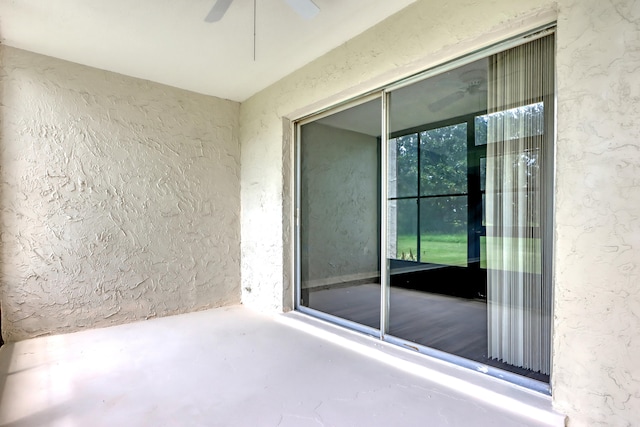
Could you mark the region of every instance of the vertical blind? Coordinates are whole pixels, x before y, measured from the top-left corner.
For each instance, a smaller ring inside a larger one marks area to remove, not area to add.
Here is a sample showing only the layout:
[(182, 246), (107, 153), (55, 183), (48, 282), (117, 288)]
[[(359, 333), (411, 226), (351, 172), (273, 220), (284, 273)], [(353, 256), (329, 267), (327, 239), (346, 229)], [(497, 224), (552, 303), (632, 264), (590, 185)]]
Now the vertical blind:
[(551, 286), (550, 249), (552, 186), (552, 168), (554, 69), (554, 35), (549, 35), (489, 57), (488, 78), (487, 167), (486, 195), (488, 338), (488, 357), (516, 366), (546, 374), (550, 372), (551, 320)]

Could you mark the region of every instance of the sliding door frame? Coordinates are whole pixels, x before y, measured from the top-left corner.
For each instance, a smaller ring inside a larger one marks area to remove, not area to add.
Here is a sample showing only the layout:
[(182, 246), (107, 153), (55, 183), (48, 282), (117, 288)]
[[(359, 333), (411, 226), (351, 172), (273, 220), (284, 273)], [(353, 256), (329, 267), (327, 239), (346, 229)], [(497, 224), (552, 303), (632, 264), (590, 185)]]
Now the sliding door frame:
[[(523, 387), (545, 394), (551, 395), (552, 369), (549, 383), (539, 381), (400, 338), (388, 334), (389, 328), (390, 288), (390, 266), (388, 250), (388, 201), (389, 111), (390, 92), (446, 72), (497, 53), (529, 42), (556, 32), (556, 22), (535, 29), (529, 32), (489, 46), (481, 50), (435, 66), (424, 71), (318, 111), (292, 120), (294, 138), (293, 169), (294, 176), (293, 231), (293, 245), (294, 309), (317, 318), (363, 333), (395, 345), (494, 377), (499, 378)], [(301, 126), (377, 98), (381, 98), (381, 136), (379, 140), (379, 162), (378, 167), (380, 171), (379, 200), (379, 225), (380, 283), (381, 287), (380, 304), (380, 329), (364, 325), (301, 305), (301, 274), (300, 270), (301, 258), (300, 236), (301, 138)], [(557, 110), (554, 105), (554, 120), (552, 142), (551, 183), (555, 185), (555, 156), (557, 117)], [(547, 210), (554, 211), (555, 200), (548, 200)], [(550, 239), (546, 243), (553, 253), (554, 240)], [(548, 228), (553, 229), (553, 214), (551, 213), (552, 223)], [(557, 96), (554, 89), (554, 104)], [(552, 307), (554, 299), (552, 286)], [(553, 324), (550, 333), (553, 335)], [(554, 273), (552, 269), (551, 274), (553, 279)]]
[[(381, 90), (370, 92), (364, 95), (341, 103), (332, 108), (325, 109), (313, 115), (294, 121), (294, 133), (295, 137), (294, 152), (295, 163), (294, 168), (295, 179), (294, 192), (295, 196), (294, 207), (294, 276), (295, 280), (294, 293), (294, 309), (301, 312), (377, 338), (383, 339), (383, 328), (379, 329), (355, 322), (308, 307), (301, 305), (301, 298), (302, 293), (301, 284), (301, 244), (300, 228), (301, 202), (301, 151), (302, 136), (301, 127), (306, 124), (314, 122), (323, 118), (374, 100), (380, 99), (383, 113), (381, 125), (381, 131), (385, 128), (384, 115), (385, 107), (384, 95)], [(384, 252), (380, 251), (380, 259), (381, 289), (383, 286), (385, 262)], [(385, 206), (384, 201), (381, 200), (379, 216), (381, 228), (383, 223), (381, 216)], [(381, 143), (382, 137), (378, 143), (381, 150), (381, 156), (385, 156), (384, 147)], [(379, 163), (378, 168), (381, 172), (382, 183), (384, 183), (385, 170), (381, 170)], [(381, 249), (385, 235), (378, 235)], [(381, 325), (385, 325), (382, 321), (382, 307), (381, 311)], [(380, 191), (385, 187), (381, 184)]]

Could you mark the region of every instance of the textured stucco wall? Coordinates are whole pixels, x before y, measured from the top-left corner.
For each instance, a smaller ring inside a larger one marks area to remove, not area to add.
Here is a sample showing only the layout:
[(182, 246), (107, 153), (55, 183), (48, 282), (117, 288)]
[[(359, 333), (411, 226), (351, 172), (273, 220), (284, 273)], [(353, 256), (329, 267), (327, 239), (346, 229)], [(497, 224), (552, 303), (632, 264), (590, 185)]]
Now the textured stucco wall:
[(378, 165), (378, 138), (371, 136), (310, 122), (303, 127), (302, 136), (301, 199), (306, 202), (301, 207), (300, 221), (302, 233), (301, 246), (301, 280), (305, 288), (334, 284), (346, 281), (368, 279), (378, 275)]
[(64, 333), (87, 327), (97, 327), (240, 302), (239, 189), (238, 104), (82, 66), (2, 46), (0, 154), (1, 180), (0, 207), (2, 323), (4, 339), (13, 341), (50, 333)]
[(555, 405), (570, 416), (570, 426), (623, 426), (640, 425), (640, 2), (632, 0), (605, 2), (594, 0), (568, 0), (560, 2), (557, 41), (558, 109), (555, 314), (553, 384)]
[(288, 225), (291, 219), (289, 186), (292, 160), (285, 127), (283, 132), (281, 117), (294, 118), (403, 76), (527, 30), (534, 21), (557, 18), (558, 121), (555, 251), (555, 308), (552, 381), (554, 406), (569, 416), (569, 426), (634, 425), (640, 421), (640, 292), (638, 266), (640, 255), (640, 194), (638, 187), (640, 156), (640, 87), (638, 80), (640, 65), (640, 2), (629, 0), (602, 2), (595, 0), (523, 1), (434, 1), (422, 0), (246, 101), (241, 107), (242, 183), (242, 260), (243, 302), (264, 310), (281, 310), (290, 292)]

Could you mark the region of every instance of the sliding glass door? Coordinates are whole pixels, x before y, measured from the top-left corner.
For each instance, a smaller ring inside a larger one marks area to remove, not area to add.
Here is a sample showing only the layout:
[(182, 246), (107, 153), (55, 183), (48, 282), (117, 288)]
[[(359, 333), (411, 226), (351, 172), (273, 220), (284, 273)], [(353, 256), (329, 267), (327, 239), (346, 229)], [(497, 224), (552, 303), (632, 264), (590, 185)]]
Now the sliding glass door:
[(550, 34), (444, 68), (382, 90), (380, 96), (347, 106), (334, 113), (312, 118), (298, 124), (298, 198), (299, 214), (298, 241), (299, 308), (416, 350), (498, 376), (526, 377), (541, 384), (549, 383), (551, 342), (554, 85), (554, 35)]
[(299, 168), (299, 242), (300, 306), (313, 309), (330, 316), (336, 316), (367, 327), (378, 329), (380, 320), (380, 217), (379, 177), (381, 120), (381, 98), (377, 98), (353, 105), (349, 108), (300, 125)]

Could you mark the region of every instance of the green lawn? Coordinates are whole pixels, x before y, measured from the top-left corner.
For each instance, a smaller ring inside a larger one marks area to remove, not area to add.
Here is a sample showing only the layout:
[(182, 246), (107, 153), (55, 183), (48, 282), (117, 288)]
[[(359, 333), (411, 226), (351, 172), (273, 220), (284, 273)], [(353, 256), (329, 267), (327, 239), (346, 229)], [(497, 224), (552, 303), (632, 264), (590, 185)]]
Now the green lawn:
[[(467, 266), (467, 238), (466, 234), (454, 235), (444, 235), (423, 235), (421, 238), (421, 251), (420, 262), (460, 266)], [(417, 242), (415, 236), (407, 235), (398, 236), (397, 247), (397, 258), (407, 260), (418, 261), (417, 252)]]
[[(496, 250), (505, 250), (514, 256), (498, 257), (491, 267), (498, 270), (513, 271), (521, 270), (532, 273), (540, 273), (541, 269), (540, 258), (541, 260), (540, 239), (529, 238), (525, 239), (507, 238), (497, 239), (492, 239), (499, 246)], [(421, 255), (419, 261), (425, 263), (431, 263), (456, 266), (467, 266), (467, 234), (444, 235), (427, 235), (421, 237)], [(411, 235), (399, 235), (397, 243), (397, 259), (413, 261), (418, 261), (416, 237)], [(486, 237), (480, 237), (480, 264), (481, 268), (487, 268), (487, 241)], [(518, 267), (518, 262), (523, 259), (530, 261)], [(516, 254), (524, 252), (525, 256), (521, 257)]]

